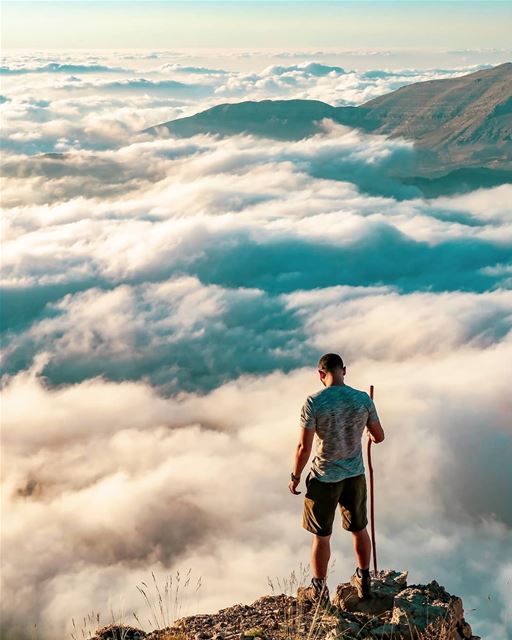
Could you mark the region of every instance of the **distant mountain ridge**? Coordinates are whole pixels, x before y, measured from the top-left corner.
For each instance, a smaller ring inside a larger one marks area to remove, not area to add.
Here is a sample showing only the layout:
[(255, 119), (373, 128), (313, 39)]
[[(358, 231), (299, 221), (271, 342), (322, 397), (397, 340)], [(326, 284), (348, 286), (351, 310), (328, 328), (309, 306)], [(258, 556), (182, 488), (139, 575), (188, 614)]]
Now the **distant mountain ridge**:
[(512, 63), (506, 63), (499, 66), (451, 79), (434, 80), (405, 86), (390, 94), (374, 99), (358, 108), (362, 116), (361, 128), (377, 133), (408, 138), (416, 141), (418, 148), (435, 152), (439, 160), (458, 166), (485, 165), (512, 161)]
[[(500, 182), (505, 172), (510, 182), (512, 167), (512, 62), (454, 78), (414, 83), (355, 107), (335, 107), (318, 100), (268, 100), (221, 104), (189, 117), (177, 119), (147, 128), (144, 132), (159, 134), (163, 127), (178, 137), (186, 137), (201, 133), (232, 135), (243, 133), (283, 140), (298, 140), (322, 131), (321, 121), (325, 118), (366, 132), (414, 140), (418, 155), (420, 171), (423, 177), (432, 178), (460, 168), (473, 168), (474, 178), (478, 180), (478, 168), (501, 170)], [(484, 181), (490, 181), (487, 173)]]

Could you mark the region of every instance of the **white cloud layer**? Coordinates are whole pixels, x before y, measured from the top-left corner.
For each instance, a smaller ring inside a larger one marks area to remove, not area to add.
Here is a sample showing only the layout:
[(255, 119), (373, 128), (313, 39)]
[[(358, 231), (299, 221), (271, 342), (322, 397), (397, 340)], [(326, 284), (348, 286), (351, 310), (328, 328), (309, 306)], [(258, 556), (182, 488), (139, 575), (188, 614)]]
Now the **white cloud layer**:
[[(107, 602), (146, 615), (135, 585), (155, 572), (159, 579), (179, 567), (191, 567), (205, 582), (191, 613), (254, 599), (267, 590), (266, 576), (286, 576), (309, 558), (309, 535), (301, 529), (301, 503), (286, 491), (302, 401), (319, 387), (314, 368), (320, 353), (337, 350), (347, 360), (349, 384), (361, 388), (376, 384), (376, 404), (388, 437), (375, 451), (379, 558), (382, 567), (409, 568), (412, 582), (436, 579), (463, 598), (474, 631), (486, 639), (505, 640), (512, 631), (507, 601), (511, 577), (511, 407), (507, 386), (512, 362), (511, 185), (425, 201), (418, 190), (389, 177), (396, 170), (414, 169), (414, 152), (410, 142), (363, 135), (325, 120), (322, 134), (297, 142), (278, 142), (247, 136), (154, 139), (137, 133), (147, 126), (229, 100), (293, 97), (324, 99), (333, 104), (356, 103), (410, 81), (462, 74), (462, 69), (355, 72), (322, 59), (300, 61), (300, 55), (256, 71), (240, 71), (155, 52), (138, 56), (22, 57), (4, 64), (26, 72), (7, 74), (4, 86), (3, 233), (3, 471), (3, 622), (7, 638), (30, 638), (34, 623), (43, 639), (70, 634), (71, 624), (93, 610), (108, 616)], [(335, 538), (336, 570), (331, 582), (346, 580), (354, 563), (348, 535)], [(176, 96), (174, 82), (206, 88)], [(27, 92), (28, 71), (53, 65), (51, 73), (37, 71)]]

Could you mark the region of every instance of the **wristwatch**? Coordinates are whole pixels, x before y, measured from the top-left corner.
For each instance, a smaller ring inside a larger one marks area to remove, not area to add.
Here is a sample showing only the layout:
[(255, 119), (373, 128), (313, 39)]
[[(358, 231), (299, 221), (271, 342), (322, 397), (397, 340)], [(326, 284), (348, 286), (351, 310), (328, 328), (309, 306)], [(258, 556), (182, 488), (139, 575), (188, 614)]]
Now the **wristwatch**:
[(295, 476), (293, 472), (291, 472), (291, 480), (294, 481), (298, 481), (300, 480), (300, 476)]

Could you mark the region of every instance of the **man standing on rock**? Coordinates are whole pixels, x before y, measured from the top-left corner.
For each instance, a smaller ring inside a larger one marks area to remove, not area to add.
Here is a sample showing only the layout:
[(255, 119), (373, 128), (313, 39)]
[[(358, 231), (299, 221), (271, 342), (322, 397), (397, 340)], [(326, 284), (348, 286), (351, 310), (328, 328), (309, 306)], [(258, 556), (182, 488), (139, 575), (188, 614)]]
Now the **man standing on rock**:
[(311, 561), (313, 577), (310, 586), (301, 590), (301, 597), (313, 601), (330, 602), (326, 580), (330, 551), (330, 540), (336, 508), (340, 508), (343, 528), (352, 533), (355, 553), (358, 565), (351, 581), (360, 598), (369, 597), (371, 589), (369, 568), (371, 551), (371, 542), (367, 531), (366, 484), (361, 442), (361, 438), (365, 427), (374, 444), (384, 441), (384, 433), (374, 404), (368, 393), (348, 386), (343, 380), (347, 370), (339, 354), (328, 353), (319, 358), (318, 369), (320, 379), (325, 388), (307, 397), (301, 411), (301, 433), (296, 451), (294, 468), (289, 485), (290, 492), (296, 495), (302, 472), (310, 457), (314, 435), (316, 434), (316, 450), (310, 471), (305, 480), (306, 488), (303, 517), (303, 527), (314, 535), (313, 539)]

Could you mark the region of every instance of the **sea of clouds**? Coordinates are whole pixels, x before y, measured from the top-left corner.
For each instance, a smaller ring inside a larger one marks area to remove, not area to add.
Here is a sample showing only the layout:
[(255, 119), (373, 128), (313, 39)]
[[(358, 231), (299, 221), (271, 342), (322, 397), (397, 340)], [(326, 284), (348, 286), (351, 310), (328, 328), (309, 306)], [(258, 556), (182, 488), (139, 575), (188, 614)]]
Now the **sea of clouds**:
[[(224, 102), (308, 97), (336, 105), (357, 104), (415, 81), (459, 76), (478, 67), (388, 69), (385, 55), (369, 51), (376, 68), (359, 72), (324, 62), (321, 55), (301, 61), (286, 53), (265, 67), (253, 55), (253, 70), (235, 70), (171, 51), (134, 54), (20, 53), (5, 56), (1, 67), (3, 335), (2, 604), (5, 639), (69, 637), (75, 621), (94, 611), (107, 621), (111, 609), (147, 619), (147, 606), (135, 587), (154, 573), (160, 584), (170, 572), (190, 568), (204, 583), (186, 613), (210, 611), (238, 602), (249, 602), (268, 591), (267, 578), (284, 578), (309, 560), (310, 535), (301, 528), (302, 500), (289, 494), (287, 484), (297, 438), (300, 408), (306, 396), (319, 388), (315, 365), (322, 352), (339, 351), (347, 363), (347, 384), (364, 389), (376, 385), (376, 405), (388, 438), (375, 450), (377, 541), (381, 567), (408, 568), (412, 583), (436, 580), (464, 599), (467, 620), (484, 639), (505, 640), (512, 631), (512, 501), (512, 443), (510, 379), (512, 356), (512, 185), (426, 201), (416, 189), (385, 178), (390, 167), (406, 167), (415, 161), (411, 142), (370, 136), (325, 121), (323, 133), (297, 142), (201, 135), (187, 139), (153, 138), (140, 130)], [(333, 538), (335, 564), (330, 584), (346, 580), (355, 568), (350, 537), (341, 533)]]

